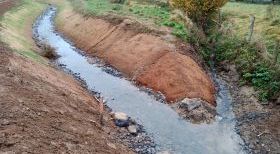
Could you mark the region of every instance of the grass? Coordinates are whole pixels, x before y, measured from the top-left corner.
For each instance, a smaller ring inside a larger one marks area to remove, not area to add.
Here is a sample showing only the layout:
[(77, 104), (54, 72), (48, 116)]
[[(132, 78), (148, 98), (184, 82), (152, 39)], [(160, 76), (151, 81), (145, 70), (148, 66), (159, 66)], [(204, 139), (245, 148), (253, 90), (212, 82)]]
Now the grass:
[(236, 36), (221, 36), (218, 41), (216, 47), (216, 58), (217, 62), (228, 61), (235, 64), (240, 75), (241, 79), (240, 84), (243, 85), (243, 84), (250, 85), (254, 87), (258, 94), (259, 100), (265, 103), (271, 100), (276, 99), (280, 91), (280, 74), (279, 69), (277, 69), (275, 65), (272, 65), (261, 57), (258, 53), (259, 52), (255, 43), (249, 44), (247, 41)]
[[(267, 53), (274, 53), (274, 44), (276, 40), (280, 40), (280, 6), (275, 6), (274, 10), (269, 18), (267, 11), (268, 5), (264, 5), (230, 2), (222, 8), (223, 19), (225, 19), (222, 27), (229, 29), (231, 33), (226, 33), (222, 35), (212, 36), (213, 34), (209, 36), (209, 39), (215, 37), (217, 38), (216, 47), (216, 54), (218, 62), (228, 61), (235, 64), (241, 77), (240, 84), (252, 85), (258, 93), (259, 101), (267, 102), (276, 98), (280, 91), (280, 74), (277, 68), (261, 56), (259, 47), (260, 41), (265, 48)], [(164, 26), (172, 28), (172, 34), (184, 40), (197, 44), (195, 36), (190, 36), (185, 24), (179, 20), (172, 19), (172, 11), (167, 7), (149, 3), (148, 1), (132, 0), (130, 4), (116, 4), (112, 3), (108, 0), (89, 0), (85, 1), (81, 4), (81, 0), (71, 0), (75, 8), (80, 8), (83, 13), (95, 16), (99, 16), (115, 14), (132, 18), (141, 22), (152, 23), (156, 26)], [(249, 30), (249, 15), (254, 15), (256, 19), (255, 29), (253, 37), (253, 42), (249, 43), (246, 40)], [(209, 61), (212, 51), (207, 44), (200, 44), (201, 50), (202, 48), (201, 55), (206, 59), (204, 60)]]
[[(223, 7), (222, 11), (223, 13), (232, 23), (233, 28), (235, 32), (239, 37), (243, 37), (244, 38), (248, 35), (249, 29), (249, 15), (254, 15), (256, 18), (255, 25), (254, 36), (253, 36), (255, 40), (263, 42), (266, 46), (269, 53), (273, 53), (275, 42), (275, 40), (280, 40), (280, 5), (276, 5), (272, 7), (270, 5), (258, 4), (238, 3), (234, 2), (230, 2), (225, 6)], [(269, 7), (272, 8), (269, 14), (269, 11), (267, 11)]]
[[(279, 98), (280, 86), (280, 74), (278, 69), (259, 54), (261, 51), (257, 44), (262, 42), (271, 54), (275, 48), (273, 47), (275, 40), (279, 39), (279, 33), (280, 29), (278, 20), (279, 6), (273, 12), (273, 18), (267, 18), (266, 12), (268, 5), (262, 5), (230, 2), (226, 6), (222, 8), (223, 18), (225, 19), (223, 25), (224, 29), (229, 29), (230, 33), (219, 34), (215, 36), (210, 35), (208, 39), (217, 38), (216, 47), (216, 53), (217, 63), (227, 61), (236, 65), (241, 78), (240, 84), (244, 84), (253, 86), (257, 92), (259, 99), (263, 102), (267, 102), (274, 99), (278, 96)], [(164, 26), (172, 28), (172, 34), (184, 40), (197, 44), (197, 40), (195, 36), (190, 36), (183, 22), (172, 19), (173, 17), (172, 11), (166, 6), (162, 7), (161, 6), (144, 1), (133, 0), (129, 5), (125, 4), (114, 4), (107, 0), (89, 0), (85, 1), (77, 0), (71, 0), (72, 4), (82, 12), (88, 15), (97, 16), (104, 16), (113, 14), (130, 17), (141, 22), (152, 23), (156, 26)], [(256, 24), (253, 42), (249, 43), (245, 39), (249, 30), (249, 17), (252, 13), (256, 16)], [(200, 44), (201, 54), (205, 59), (207, 61), (209, 61), (212, 51), (207, 44)]]
[(137, 0), (131, 1), (130, 4), (121, 4), (111, 3), (110, 0), (93, 0), (83, 1), (82, 5), (80, 0), (71, 0), (71, 1), (75, 8), (80, 8), (80, 12), (82, 10), (83, 13), (95, 16), (101, 16), (113, 14), (130, 17), (131, 18), (140, 22), (150, 23), (154, 26), (158, 28), (162, 26), (166, 26), (171, 28), (172, 30), (172, 34), (173, 34), (178, 37), (187, 40), (185, 39), (189, 36), (186, 34), (188, 34), (183, 22), (177, 21), (172, 20), (171, 17), (172, 14), (170, 9), (166, 6), (159, 6), (159, 5), (141, 1)]
[(20, 5), (14, 8), (7, 12), (2, 16), (0, 21), (2, 26), (1, 28), (0, 35), (0, 40), (5, 43), (9, 45), (13, 50), (22, 55), (29, 58), (42, 63), (47, 63), (47, 61), (34, 51), (34, 46), (33, 41), (28, 31), (28, 27), (32, 28), (31, 27), (31, 24), (34, 19), (40, 14), (45, 7), (45, 5), (34, 0), (22, 0)]
[[(278, 97), (280, 93), (280, 73), (279, 65), (272, 63), (273, 52), (275, 51), (275, 42), (280, 39), (280, 22), (278, 21), (280, 18), (280, 6), (274, 6), (274, 8), (270, 15), (267, 10), (270, 5), (229, 2), (227, 5), (222, 8), (222, 12), (225, 19), (223, 24), (224, 30), (229, 29), (230, 31), (221, 35), (213, 34), (217, 36), (216, 49), (216, 58), (217, 62), (221, 62), (228, 61), (236, 65), (241, 78), (240, 85), (244, 84), (253, 86), (257, 92), (260, 101), (265, 102), (272, 101)], [(249, 31), (249, 15), (253, 15), (256, 17), (255, 28), (252, 42), (245, 41)], [(212, 53), (209, 50), (208, 53)], [(269, 55), (267, 57), (263, 55)], [(279, 58), (277, 62), (280, 62)]]

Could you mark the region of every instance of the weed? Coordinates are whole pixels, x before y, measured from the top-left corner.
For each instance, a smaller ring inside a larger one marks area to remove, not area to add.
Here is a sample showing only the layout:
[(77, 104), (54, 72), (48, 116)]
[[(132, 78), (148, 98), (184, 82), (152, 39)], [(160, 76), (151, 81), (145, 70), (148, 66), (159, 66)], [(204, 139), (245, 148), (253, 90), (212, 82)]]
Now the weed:
[(279, 74), (278, 70), (271, 65), (267, 62), (261, 56), (257, 47), (255, 44), (249, 44), (246, 40), (241, 40), (236, 36), (228, 37), (230, 36), (223, 36), (217, 41), (216, 52), (216, 58), (217, 62), (227, 61), (234, 62), (236, 65), (239, 73), (242, 80), (242, 84), (248, 84), (253, 86), (258, 92), (259, 99), (263, 102), (266, 102), (274, 98), (279, 94), (280, 90), (280, 81)]
[(57, 53), (56, 53), (54, 48), (49, 45), (45, 43), (44, 44), (43, 43), (41, 47), (42, 51), (42, 55), (41, 53), (42, 56), (47, 58), (50, 59), (57, 59), (58, 57)]
[(168, 20), (164, 22), (163, 21), (163, 25), (170, 27), (172, 27), (173, 28), (172, 33), (173, 35), (179, 37), (177, 38), (181, 38), (181, 39), (186, 41), (188, 39), (188, 35), (187, 30), (184, 24), (182, 23), (175, 22), (173, 21)]
[[(218, 62), (229, 61), (236, 65), (241, 78), (241, 83), (243, 84), (252, 85), (257, 90), (259, 99), (263, 102), (275, 99), (280, 93), (280, 86), (279, 69), (276, 65), (271, 63), (271, 57), (276, 47), (275, 42), (280, 39), (280, 24), (278, 16), (280, 15), (280, 6), (274, 6), (229, 2), (222, 10), (227, 22), (223, 23), (225, 24), (232, 23), (232, 29), (231, 34), (223, 34), (223, 36), (219, 38), (216, 44), (216, 59)], [(250, 43), (244, 40), (249, 30), (249, 15), (254, 15), (256, 18), (256, 22), (254, 32), (255, 39)], [(265, 58), (264, 53), (269, 56)]]

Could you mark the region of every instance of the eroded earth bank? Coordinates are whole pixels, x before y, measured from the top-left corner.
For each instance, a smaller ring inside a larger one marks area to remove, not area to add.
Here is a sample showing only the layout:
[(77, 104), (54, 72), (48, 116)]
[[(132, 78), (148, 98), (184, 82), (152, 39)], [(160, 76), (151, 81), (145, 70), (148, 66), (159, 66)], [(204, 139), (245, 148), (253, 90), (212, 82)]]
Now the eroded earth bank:
[[(70, 75), (68, 75), (50, 65), (44, 63), (40, 63), (16, 52), (16, 47), (12, 48), (7, 44), (1, 42), (0, 45), (0, 86), (0, 153), (94, 153), (134, 153), (125, 146), (118, 143), (108, 132), (112, 133), (116, 132), (115, 126), (109, 121), (105, 121), (103, 128), (99, 123), (100, 113), (98, 109), (98, 101), (89, 94), (88, 91), (81, 87), (81, 84)], [(16, 5), (22, 5), (16, 1), (8, 1), (4, 3), (0, 3), (1, 16), (12, 7)], [(31, 27), (26, 29), (26, 40), (32, 40), (31, 31)], [(5, 24), (1, 23), (3, 27), (1, 27), (2, 32), (9, 29)], [(24, 15), (27, 11), (22, 11), (19, 7), (20, 14)], [(21, 18), (14, 14), (15, 20)], [(104, 116), (108, 118), (110, 116), (107, 112)]]
[[(279, 121), (277, 117), (280, 113), (275, 106), (262, 107), (253, 96), (253, 92), (247, 87), (237, 87), (238, 77), (233, 65), (219, 70), (221, 76), (228, 84), (217, 78), (211, 78), (211, 74), (190, 45), (183, 43), (174, 37), (167, 31), (152, 30), (129, 18), (111, 16), (91, 17), (83, 15), (73, 10), (69, 1), (47, 1), (55, 6), (50, 6), (42, 2), (23, 0), (21, 4), (17, 1), (11, 1), (0, 3), (2, 16), (1, 25), (1, 41), (6, 42), (0, 44), (1, 57), (0, 66), (0, 97), (1, 101), (0, 114), (0, 152), (61, 153), (134, 153), (155, 153), (159, 152), (172, 153), (262, 153), (279, 153)], [(130, 119), (137, 128), (138, 134), (131, 134), (127, 128), (115, 127), (116, 121), (113, 121), (111, 112), (125, 112), (134, 119)], [(45, 52), (41, 43), (50, 45), (58, 55), (57, 60), (50, 60), (40, 56)], [(93, 96), (101, 96), (107, 99), (108, 109)], [(231, 106), (232, 100), (229, 90), (233, 93), (233, 112)], [(33, 40), (32, 35), (36, 42), (42, 48), (38, 48)], [(16, 9), (5, 13), (16, 5)], [(16, 21), (21, 24), (16, 24), (10, 21)]]
[[(208, 74), (202, 69), (200, 61), (194, 53), (194, 49), (189, 45), (183, 45), (175, 39), (170, 37), (169, 33), (153, 31), (148, 34), (146, 27), (128, 18), (112, 17), (88, 17), (74, 11), (70, 7), (66, 7), (63, 11), (59, 12), (57, 19), (57, 29), (84, 51), (86, 55), (100, 58), (106, 63), (120, 71), (126, 77), (139, 84), (163, 93), (169, 102), (174, 102), (182, 99), (186, 97), (191, 98), (199, 98), (212, 104), (216, 105), (216, 102), (214, 86)], [(237, 124), (236, 128), (245, 142), (244, 148), (253, 153), (265, 153), (269, 152), (276, 153), (279, 149), (279, 127), (278, 123), (279, 107), (274, 105), (266, 106), (262, 106), (254, 96), (254, 92), (250, 88), (246, 87), (238, 86), (238, 76), (233, 66), (225, 66), (226, 69), (218, 69), (223, 79), (227, 81), (233, 96), (233, 109), (237, 118)], [(228, 109), (228, 102), (224, 99), (217, 98), (223, 105), (218, 106), (218, 114)], [(188, 119), (196, 119), (198, 114), (206, 115), (203, 113), (188, 113), (186, 115), (184, 110), (182, 115)], [(223, 87), (217, 86), (217, 89), (223, 91)], [(225, 95), (230, 95), (225, 92)]]
[[(157, 99), (151, 94), (138, 88), (128, 80), (117, 73), (112, 69), (101, 66), (98, 60), (90, 58), (81, 54), (83, 52), (74, 47), (71, 43), (54, 30), (53, 18), (56, 16), (57, 8), (50, 6), (37, 21), (34, 26), (34, 37), (38, 39), (38, 43), (45, 42), (54, 48), (56, 53), (60, 56), (57, 61), (64, 68), (71, 71), (75, 75), (84, 80), (89, 89), (106, 99), (106, 104), (111, 108), (113, 112), (124, 112), (136, 120), (135, 122), (143, 126), (144, 130), (154, 141), (156, 149), (154, 150), (150, 148), (142, 150), (138, 147), (134, 149), (137, 153), (152, 153), (166, 151), (173, 153), (183, 153), (187, 152), (192, 153), (224, 153), (222, 152), (231, 153), (242, 152), (243, 150), (241, 146), (242, 142), (238, 135), (234, 132), (234, 125), (233, 114), (230, 108), (230, 98), (228, 97), (226, 89), (221, 86), (223, 93), (219, 97), (218, 108), (219, 117), (214, 117), (216, 110), (208, 120), (208, 124), (204, 123), (200, 124), (194, 124), (183, 119), (168, 105)], [(185, 99), (180, 106), (191, 112), (199, 110), (198, 116), (202, 115), (201, 119), (205, 118), (207, 111), (199, 111), (204, 105), (211, 109), (210, 105), (198, 99), (194, 100)], [(121, 127), (128, 127), (129, 131), (131, 125), (124, 120), (119, 120), (114, 122)], [(192, 138), (194, 142), (185, 142), (188, 138)], [(135, 140), (141, 137), (136, 133)], [(140, 143), (145, 143), (145, 141), (140, 141)], [(221, 137), (217, 138), (218, 133)]]
[(215, 88), (208, 74), (189, 56), (193, 50), (190, 45), (185, 45), (186, 49), (179, 48), (178, 45), (171, 41), (177, 41), (175, 40), (169, 40), (164, 38), (166, 35), (159, 36), (141, 32), (144, 27), (129, 19), (108, 19), (85, 17), (68, 7), (62, 11), (58, 13), (58, 28), (64, 35), (72, 40), (76, 46), (86, 52), (88, 55), (97, 57), (103, 60), (124, 74), (125, 76), (141, 85), (148, 87), (163, 94), (168, 102), (174, 102), (179, 101), (185, 98), (199, 98), (210, 103), (210, 104), (215, 105)]

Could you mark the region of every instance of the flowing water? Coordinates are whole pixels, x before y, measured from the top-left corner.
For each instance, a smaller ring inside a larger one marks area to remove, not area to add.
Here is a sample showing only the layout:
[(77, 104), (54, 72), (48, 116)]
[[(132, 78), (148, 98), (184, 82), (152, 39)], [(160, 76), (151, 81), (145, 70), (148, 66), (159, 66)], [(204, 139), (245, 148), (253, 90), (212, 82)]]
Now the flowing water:
[(107, 105), (114, 111), (118, 111), (126, 113), (140, 124), (143, 125), (147, 133), (151, 135), (157, 145), (157, 148), (161, 151), (165, 150), (174, 153), (182, 154), (201, 153), (215, 154), (220, 153), (224, 154), (229, 153), (229, 154), (244, 153), (241, 146), (242, 141), (233, 128), (235, 124), (234, 115), (231, 108), (231, 100), (230, 95), (224, 83), (219, 81), (220, 90), (217, 97), (217, 111), (219, 115), (213, 123), (209, 124), (193, 124), (184, 120), (172, 109), (167, 105), (158, 101), (152, 96), (144, 92), (127, 80), (123, 78), (117, 77), (105, 72), (104, 69), (96, 64), (89, 63), (87, 57), (80, 54), (76, 48), (59, 34), (55, 30), (53, 19), (56, 14), (56, 8), (50, 8), (38, 19), (34, 27), (34, 31), (38, 38), (38, 40), (46, 42), (51, 46), (55, 48), (60, 57), (57, 62), (65, 66), (65, 68), (76, 74), (85, 81), (89, 89), (93, 91), (98, 92), (107, 100)]

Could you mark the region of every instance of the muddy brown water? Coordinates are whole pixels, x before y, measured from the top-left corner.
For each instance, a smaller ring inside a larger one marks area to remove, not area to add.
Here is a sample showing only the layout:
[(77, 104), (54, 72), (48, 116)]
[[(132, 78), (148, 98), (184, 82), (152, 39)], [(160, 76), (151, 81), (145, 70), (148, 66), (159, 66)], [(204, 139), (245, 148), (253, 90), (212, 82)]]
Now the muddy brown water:
[(132, 83), (126, 79), (109, 74), (97, 63), (90, 63), (87, 57), (83, 56), (71, 43), (56, 32), (53, 22), (56, 12), (56, 8), (49, 8), (38, 19), (34, 25), (34, 34), (40, 42), (45, 42), (52, 46), (60, 56), (57, 62), (84, 80), (90, 90), (100, 93), (107, 101), (107, 105), (114, 111), (124, 112), (134, 119), (140, 124), (144, 126), (145, 131), (153, 138), (157, 146), (157, 151), (168, 151), (171, 153), (181, 154), (190, 153), (211, 153), (215, 154), (219, 153), (224, 154), (228, 154), (245, 153), (242, 147), (243, 142), (235, 130), (235, 124), (234, 115), (231, 108), (231, 100), (229, 92), (225, 85), (222, 81), (219, 81), (219, 91), (217, 95), (217, 109), (218, 115), (214, 123), (193, 124), (183, 119), (169, 106), (156, 100), (155, 97), (141, 90)]

